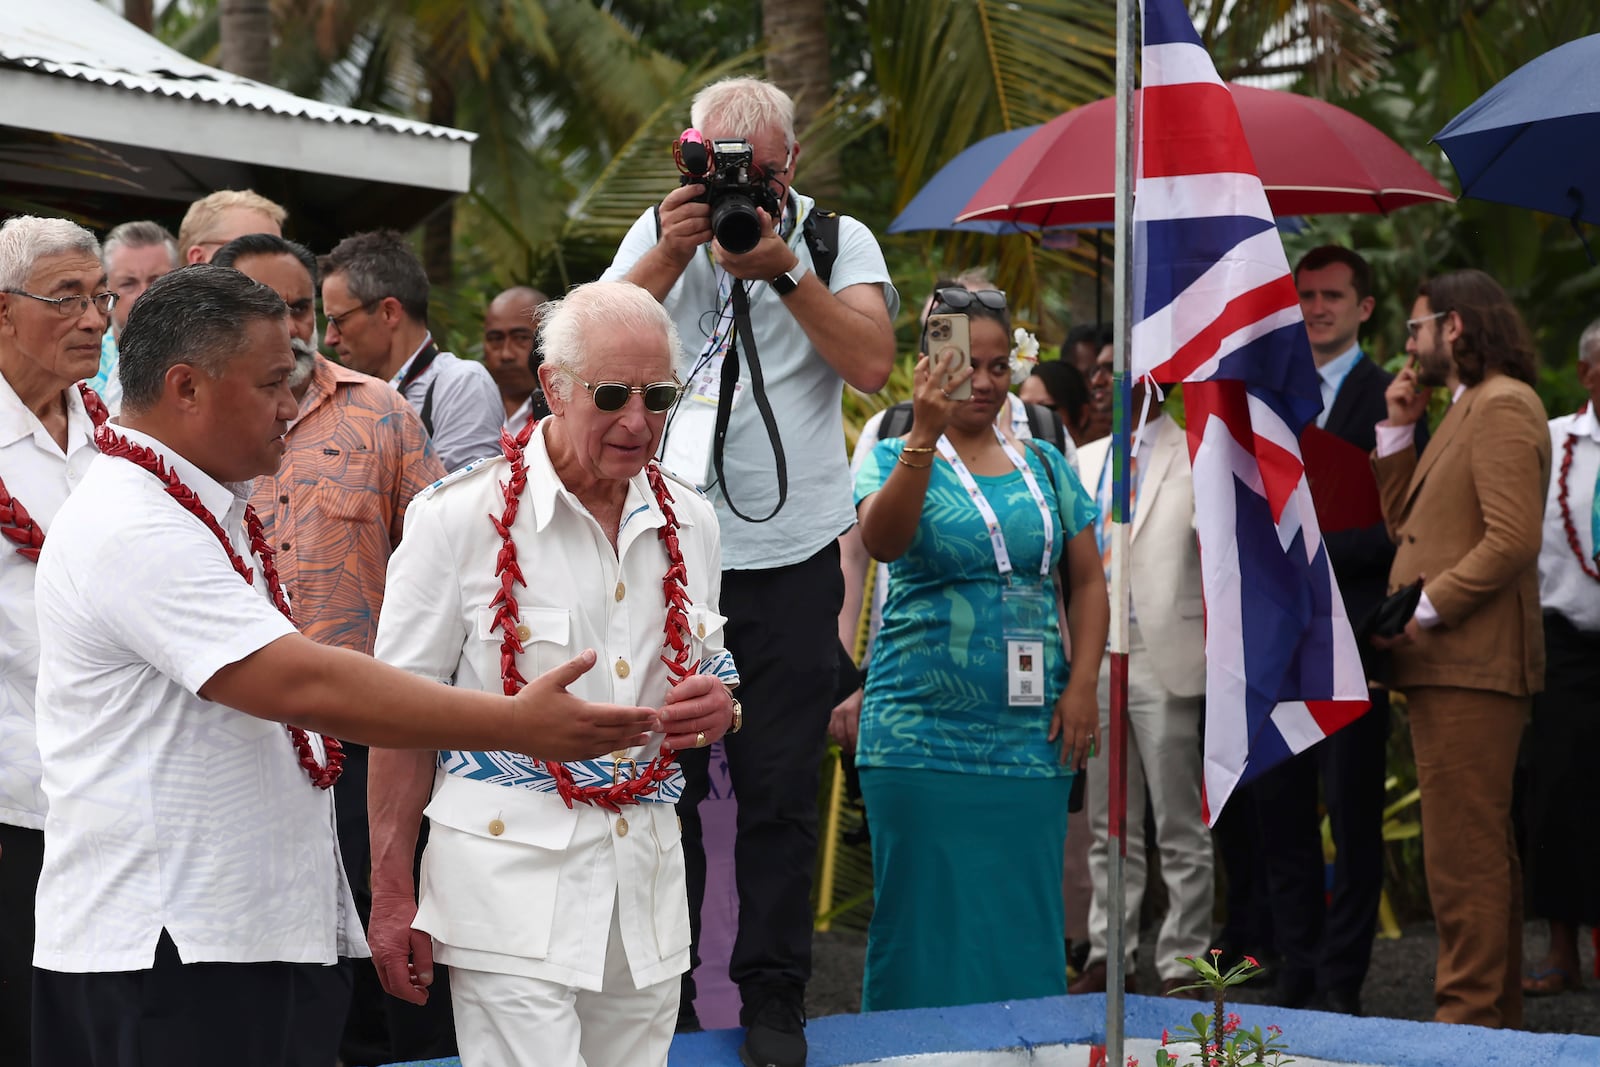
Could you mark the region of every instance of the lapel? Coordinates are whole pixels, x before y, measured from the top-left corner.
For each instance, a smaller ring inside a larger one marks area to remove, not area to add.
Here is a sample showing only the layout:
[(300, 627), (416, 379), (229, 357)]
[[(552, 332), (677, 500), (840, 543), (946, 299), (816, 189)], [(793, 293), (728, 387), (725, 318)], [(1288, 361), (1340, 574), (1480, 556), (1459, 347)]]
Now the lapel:
[(1464, 391), (1458, 400), (1452, 403), (1434, 436), (1427, 442), (1427, 446), (1420, 456), (1407, 489), (1405, 503), (1407, 507), (1415, 496), (1427, 474), (1436, 461), (1449, 447), (1470, 412), (1471, 405), (1481, 387), (1471, 387)]
[(1159, 490), (1166, 480), (1175, 458), (1185, 443), (1185, 431), (1169, 418), (1161, 423), (1159, 436), (1153, 444), (1147, 469), (1142, 473), (1141, 486), (1130, 531), (1130, 539), (1136, 538), (1150, 513)]

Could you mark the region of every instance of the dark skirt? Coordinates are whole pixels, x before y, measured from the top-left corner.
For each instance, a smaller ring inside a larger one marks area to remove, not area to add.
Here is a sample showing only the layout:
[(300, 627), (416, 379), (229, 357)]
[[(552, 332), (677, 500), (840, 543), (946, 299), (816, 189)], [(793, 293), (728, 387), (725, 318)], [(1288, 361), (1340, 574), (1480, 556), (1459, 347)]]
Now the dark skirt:
[(1062, 876), (1071, 777), (1023, 778), (877, 767), (861, 769), (860, 780), (871, 832), (875, 906), (870, 928), (863, 991), (863, 1011), (942, 1006), (1062, 995), (1066, 992)]

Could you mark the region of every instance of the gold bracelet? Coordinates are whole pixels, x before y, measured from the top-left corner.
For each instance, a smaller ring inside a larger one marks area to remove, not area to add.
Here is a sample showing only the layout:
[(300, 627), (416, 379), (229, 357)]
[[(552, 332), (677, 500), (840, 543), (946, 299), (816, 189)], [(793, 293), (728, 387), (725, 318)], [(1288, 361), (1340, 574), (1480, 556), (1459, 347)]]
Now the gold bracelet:
[(924, 454), (930, 454), (937, 451), (937, 447), (922, 447), (902, 446), (901, 453)]
[(929, 469), (932, 465), (932, 460), (926, 463), (920, 464), (915, 464), (907, 461), (902, 454), (896, 458), (899, 463), (913, 469)]

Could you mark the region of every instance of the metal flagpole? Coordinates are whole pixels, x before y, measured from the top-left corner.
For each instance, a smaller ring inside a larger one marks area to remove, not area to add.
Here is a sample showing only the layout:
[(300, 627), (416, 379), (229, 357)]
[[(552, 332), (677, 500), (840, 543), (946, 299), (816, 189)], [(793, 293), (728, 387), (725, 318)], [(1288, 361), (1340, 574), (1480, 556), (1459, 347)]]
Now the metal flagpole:
[(1114, 379), (1111, 459), (1113, 463), (1110, 651), (1108, 767), (1108, 891), (1106, 1048), (1109, 1067), (1124, 1065), (1124, 1001), (1126, 970), (1125, 917), (1127, 909), (1125, 883), (1127, 799), (1127, 696), (1130, 595), (1129, 456), (1130, 452), (1131, 388), (1128, 374), (1132, 319), (1133, 262), (1131, 220), (1134, 146), (1132, 108), (1136, 41), (1135, 0), (1117, 0), (1116, 106), (1114, 276)]

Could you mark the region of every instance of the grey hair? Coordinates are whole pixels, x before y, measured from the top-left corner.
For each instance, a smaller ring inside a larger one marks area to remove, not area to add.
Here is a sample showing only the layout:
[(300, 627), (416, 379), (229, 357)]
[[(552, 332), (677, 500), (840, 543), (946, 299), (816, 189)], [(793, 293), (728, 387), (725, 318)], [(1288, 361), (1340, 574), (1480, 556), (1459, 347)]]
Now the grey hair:
[(109, 271), (111, 261), (117, 250), (124, 247), (137, 248), (165, 246), (174, 269), (181, 263), (176, 239), (165, 227), (149, 219), (123, 223), (110, 230), (103, 243), (101, 257), (103, 266)]
[(16, 216), (0, 225), (0, 289), (19, 289), (25, 286), (38, 261), (45, 257), (70, 253), (80, 253), (100, 259), (100, 245), (92, 232), (66, 219), (31, 216)]
[(1592, 364), (1600, 362), (1600, 318), (1586, 326), (1580, 337), (1578, 344), (1578, 356), (1582, 362)]
[[(586, 337), (608, 327), (640, 332), (656, 332), (666, 338), (669, 366), (675, 365), (679, 352), (679, 334), (671, 318), (659, 302), (646, 290), (630, 282), (592, 282), (576, 286), (564, 297), (541, 305), (538, 347), (544, 364), (588, 378)], [(563, 399), (570, 398), (572, 383), (568, 375), (558, 375), (552, 389)]]
[(123, 388), (123, 410), (133, 415), (149, 411), (161, 398), (168, 369), (177, 364), (190, 364), (215, 379), (224, 375), (228, 363), (241, 352), (248, 327), (259, 320), (281, 320), (287, 317), (288, 308), (276, 292), (234, 269), (197, 263), (174, 271), (155, 281), (137, 301), (118, 340), (119, 354), (118, 374)]
[(730, 77), (718, 81), (700, 90), (694, 98), (691, 107), (691, 124), (702, 131), (711, 126), (726, 134), (750, 139), (765, 130), (776, 129), (783, 131), (786, 149), (792, 150), (796, 143), (793, 101), (785, 92), (770, 82), (752, 77)]
[(424, 267), (402, 234), (391, 229), (361, 233), (345, 238), (320, 262), (323, 279), (342, 273), (351, 295), (364, 306), (389, 297), (395, 298), (408, 316), (419, 323), (427, 323), (430, 286)]

